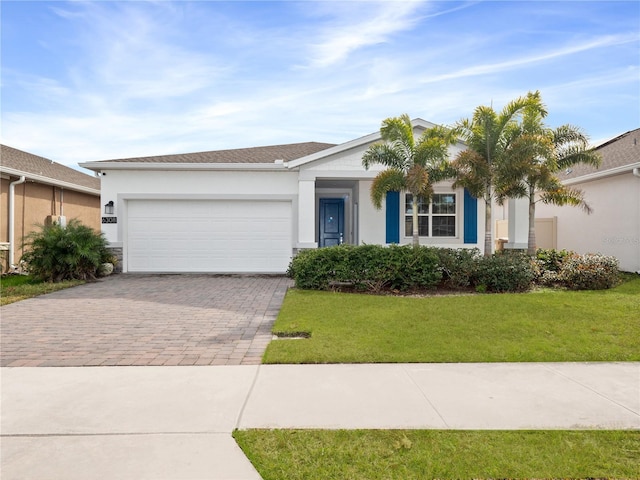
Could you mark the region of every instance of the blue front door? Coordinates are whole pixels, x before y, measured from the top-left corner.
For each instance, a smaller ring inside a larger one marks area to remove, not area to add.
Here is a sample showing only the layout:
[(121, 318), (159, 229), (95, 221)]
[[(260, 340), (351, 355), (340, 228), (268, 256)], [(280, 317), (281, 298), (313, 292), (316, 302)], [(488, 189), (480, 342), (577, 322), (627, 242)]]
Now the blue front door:
[(344, 243), (344, 199), (337, 199), (321, 198), (319, 210), (319, 247), (338, 245)]

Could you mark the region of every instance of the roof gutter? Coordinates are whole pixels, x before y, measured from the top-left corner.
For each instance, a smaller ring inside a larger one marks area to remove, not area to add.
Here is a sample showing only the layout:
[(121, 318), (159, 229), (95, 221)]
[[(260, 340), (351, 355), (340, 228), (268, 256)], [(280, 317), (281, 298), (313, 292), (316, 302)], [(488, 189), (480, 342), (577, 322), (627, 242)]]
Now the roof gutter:
[(626, 165), (610, 169), (604, 171), (600, 171), (565, 180), (561, 183), (565, 185), (571, 185), (600, 179), (616, 175), (624, 174), (628, 172), (632, 172), (634, 176), (640, 176), (635, 172), (640, 172), (640, 162), (639, 162), (628, 165)]
[(14, 270), (15, 266), (14, 250), (15, 238), (15, 186), (26, 182), (26, 177), (23, 175), (16, 181), (10, 183), (9, 188), (9, 223), (8, 228), (9, 232), (9, 268)]
[(252, 171), (281, 171), (286, 170), (288, 166), (287, 162), (283, 162), (277, 161), (273, 163), (172, 163), (150, 162), (117, 162), (101, 161), (99, 162), (89, 162), (78, 164), (83, 167), (98, 172), (112, 170), (147, 170), (180, 171), (184, 170), (195, 171), (235, 171), (239, 170)]

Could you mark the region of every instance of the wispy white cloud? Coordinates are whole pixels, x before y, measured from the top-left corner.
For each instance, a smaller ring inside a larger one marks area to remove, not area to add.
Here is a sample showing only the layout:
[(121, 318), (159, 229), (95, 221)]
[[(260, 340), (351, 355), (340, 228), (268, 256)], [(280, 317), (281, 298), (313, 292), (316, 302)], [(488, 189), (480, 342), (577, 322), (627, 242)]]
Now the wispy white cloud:
[(579, 43), (568, 45), (558, 49), (554, 49), (540, 53), (534, 53), (527, 56), (519, 56), (513, 59), (495, 63), (488, 63), (475, 65), (452, 71), (447, 73), (424, 77), (419, 81), (422, 83), (430, 83), (441, 82), (456, 79), (501, 73), (507, 71), (561, 58), (591, 50), (636, 42), (640, 41), (640, 35), (636, 34), (626, 34), (624, 35), (610, 35), (598, 37)]
[(108, 92), (112, 102), (142, 99), (181, 97), (198, 91), (211, 85), (217, 78), (228, 73), (230, 68), (210, 53), (194, 51), (175, 43), (175, 12), (168, 3), (159, 2), (158, 7), (152, 10), (140, 8), (139, 3), (116, 2), (112, 4), (90, 3), (73, 4), (74, 11), (56, 9), (56, 13), (66, 18), (81, 20), (77, 47), (85, 53), (81, 61), (74, 66), (70, 74), (78, 91), (95, 91)]
[[(385, 43), (393, 34), (414, 28), (421, 18), (418, 13), (425, 2), (417, 1), (399, 2), (364, 3), (356, 2), (350, 4), (347, 10), (338, 8), (333, 19), (325, 24), (317, 35), (316, 43), (311, 43), (310, 67), (327, 67), (345, 60), (353, 52), (364, 47)], [(352, 10), (354, 6), (358, 7), (356, 11)]]
[[(384, 118), (405, 113), (446, 125), (470, 114), (477, 105), (492, 102), (500, 106), (531, 89), (540, 89), (557, 123), (584, 123), (588, 131), (601, 124), (622, 130), (639, 115), (627, 112), (638, 102), (638, 32), (632, 21), (627, 29), (598, 19), (598, 30), (572, 28), (565, 35), (557, 24), (552, 1), (535, 14), (545, 21), (519, 17), (519, 2), (476, 3), (422, 2), (133, 2), (55, 3), (55, 16), (50, 23), (65, 34), (33, 32), (24, 39), (44, 44), (51, 69), (2, 59), (3, 109), (2, 142), (70, 164), (92, 160), (306, 141), (342, 142), (375, 131)], [(485, 23), (497, 22), (497, 9), (504, 29), (484, 28)], [(48, 9), (51, 3), (29, 3), (33, 8)]]

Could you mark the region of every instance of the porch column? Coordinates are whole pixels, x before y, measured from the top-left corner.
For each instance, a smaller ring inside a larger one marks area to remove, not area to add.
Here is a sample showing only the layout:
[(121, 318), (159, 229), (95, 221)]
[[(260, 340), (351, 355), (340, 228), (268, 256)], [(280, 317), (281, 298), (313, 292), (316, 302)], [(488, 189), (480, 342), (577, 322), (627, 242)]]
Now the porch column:
[(528, 198), (520, 198), (518, 199), (508, 199), (508, 242), (503, 246), (507, 249), (527, 249), (528, 243)]
[(315, 237), (316, 214), (315, 209), (315, 179), (310, 180), (299, 180), (298, 199), (298, 241), (296, 247), (300, 249), (309, 248), (317, 248), (318, 246)]

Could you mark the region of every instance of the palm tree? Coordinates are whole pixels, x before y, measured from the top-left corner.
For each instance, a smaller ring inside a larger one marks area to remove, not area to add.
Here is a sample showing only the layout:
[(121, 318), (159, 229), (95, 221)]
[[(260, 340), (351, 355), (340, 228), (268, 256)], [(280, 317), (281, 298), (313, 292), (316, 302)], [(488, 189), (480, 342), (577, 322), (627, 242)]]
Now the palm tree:
[(589, 148), (589, 139), (578, 127), (566, 124), (555, 129), (548, 128), (543, 122), (547, 112), (538, 94), (524, 111), (522, 123), (510, 132), (512, 138), (501, 174), (500, 198), (527, 198), (529, 203), (528, 216), (528, 255), (534, 255), (536, 251), (535, 224), (535, 207), (537, 202), (550, 203), (557, 205), (581, 206), (587, 213), (591, 213), (591, 209), (584, 199), (582, 191), (563, 185), (557, 175), (558, 172), (566, 170), (577, 164), (600, 166), (601, 158), (597, 152)]
[(412, 194), (413, 246), (419, 246), (418, 211), (418, 201), (429, 202), (433, 194), (433, 184), (453, 175), (448, 160), (448, 147), (457, 141), (453, 132), (440, 126), (435, 126), (424, 131), (417, 140), (414, 136), (413, 126), (410, 118), (406, 113), (401, 116), (389, 118), (383, 121), (380, 131), (383, 141), (370, 146), (363, 156), (362, 163), (366, 170), (372, 165), (379, 164), (387, 168), (375, 176), (370, 193), (373, 204), (379, 210), (382, 206), (382, 200), (389, 191), (406, 191)]
[(520, 97), (506, 105), (499, 114), (490, 106), (479, 106), (475, 110), (472, 118), (462, 120), (456, 124), (456, 132), (466, 143), (468, 148), (457, 155), (452, 164), (456, 174), (456, 179), (452, 187), (465, 187), (473, 197), (483, 199), (485, 203), (485, 223), (484, 256), (490, 256), (492, 251), (492, 212), (491, 207), (496, 189), (496, 185), (500, 177), (498, 173), (504, 161), (505, 152), (508, 150), (510, 137), (509, 132), (517, 126), (522, 112), (531, 102), (531, 96)]

